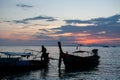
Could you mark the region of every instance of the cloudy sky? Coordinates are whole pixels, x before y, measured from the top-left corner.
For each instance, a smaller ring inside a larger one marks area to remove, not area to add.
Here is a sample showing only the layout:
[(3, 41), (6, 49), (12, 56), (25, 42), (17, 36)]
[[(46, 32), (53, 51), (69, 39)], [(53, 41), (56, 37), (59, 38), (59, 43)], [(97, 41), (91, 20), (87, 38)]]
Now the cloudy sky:
[(49, 45), (57, 45), (57, 41), (61, 41), (66, 45), (84, 44), (87, 45), (94, 44), (98, 44), (113, 45), (120, 46), (120, 0), (0, 0), (0, 44), (1, 46), (6, 45), (42, 45), (40, 44)]

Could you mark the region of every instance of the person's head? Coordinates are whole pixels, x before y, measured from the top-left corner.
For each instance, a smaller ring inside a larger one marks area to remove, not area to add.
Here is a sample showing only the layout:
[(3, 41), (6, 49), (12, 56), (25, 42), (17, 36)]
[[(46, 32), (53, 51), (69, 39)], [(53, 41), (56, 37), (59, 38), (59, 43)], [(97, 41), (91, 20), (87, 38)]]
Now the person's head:
[(42, 48), (44, 48), (44, 45), (42, 45)]

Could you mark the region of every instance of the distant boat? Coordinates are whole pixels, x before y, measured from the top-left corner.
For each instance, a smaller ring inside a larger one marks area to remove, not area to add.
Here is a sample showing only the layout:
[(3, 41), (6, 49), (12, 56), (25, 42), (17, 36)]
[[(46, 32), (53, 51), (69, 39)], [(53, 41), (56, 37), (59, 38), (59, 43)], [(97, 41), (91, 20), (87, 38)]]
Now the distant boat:
[[(59, 67), (60, 69), (62, 58), (65, 66), (66, 71), (67, 70), (87, 70), (92, 69), (96, 67), (97, 67), (97, 66), (99, 63), (99, 59), (100, 57), (98, 55), (98, 49), (93, 49), (92, 51), (92, 55), (91, 56), (81, 57), (83, 56), (78, 56), (66, 53), (65, 54), (62, 50), (61, 44), (59, 41), (58, 44), (60, 51), (59, 64), (58, 68)], [(78, 50), (80, 51), (74, 51), (74, 53), (89, 52), (87, 51), (82, 51)]]
[[(22, 70), (26, 70), (39, 69), (47, 67), (48, 63), (49, 63), (49, 59), (44, 60), (40, 60), (40, 55), (38, 60), (37, 57), (39, 56), (32, 54), (34, 52), (32, 51), (39, 53), (37, 54), (41, 53), (38, 51), (32, 50), (26, 49), (28, 50), (33, 52), (26, 52), (21, 53), (13, 52), (0, 52), (2, 56), (0, 56), (0, 72), (1, 70), (5, 71), (9, 71)], [(30, 60), (29, 57), (30, 57), (32, 56), (32, 57)]]
[(107, 45), (106, 45), (102, 46), (106, 48), (111, 47)]

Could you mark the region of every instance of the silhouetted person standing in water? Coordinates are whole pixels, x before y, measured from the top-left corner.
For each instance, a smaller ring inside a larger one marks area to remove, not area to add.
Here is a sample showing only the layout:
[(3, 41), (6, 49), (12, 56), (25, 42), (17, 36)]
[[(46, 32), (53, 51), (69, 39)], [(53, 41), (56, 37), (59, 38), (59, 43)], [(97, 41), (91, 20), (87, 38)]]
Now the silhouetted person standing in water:
[(42, 51), (41, 49), (42, 55), (41, 56), (41, 60), (48, 61), (49, 58), (48, 57), (47, 49), (43, 46), (45, 45), (42, 45)]

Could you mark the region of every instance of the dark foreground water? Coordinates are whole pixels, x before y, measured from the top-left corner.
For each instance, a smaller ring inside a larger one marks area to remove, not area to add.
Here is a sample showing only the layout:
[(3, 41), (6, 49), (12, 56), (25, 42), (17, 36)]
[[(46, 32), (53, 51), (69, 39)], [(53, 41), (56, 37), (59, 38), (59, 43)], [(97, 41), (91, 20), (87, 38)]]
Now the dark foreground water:
[[(106, 48), (100, 47), (81, 47), (81, 49), (86, 50), (91, 50), (95, 48), (99, 49), (99, 56), (101, 57), (100, 59), (100, 63), (97, 68), (89, 71), (85, 71), (69, 72), (65, 72), (64, 69), (64, 65), (62, 65), (62, 67), (61, 74), (59, 74), (57, 66), (58, 65), (58, 61), (56, 60), (51, 60), (49, 65), (47, 69), (36, 70), (32, 71), (20, 71), (5, 73), (0, 71), (0, 80), (120, 80), (120, 47), (110, 47)], [(0, 49), (0, 51), (6, 51), (23, 52), (24, 50), (25, 49), (30, 49), (41, 50), (41, 47), (35, 46), (1, 46)], [(59, 52), (58, 47), (47, 47), (49, 54), (50, 52), (50, 57), (58, 58)], [(63, 47), (63, 49), (66, 53), (66, 51), (71, 52), (75, 50), (75, 47)]]

